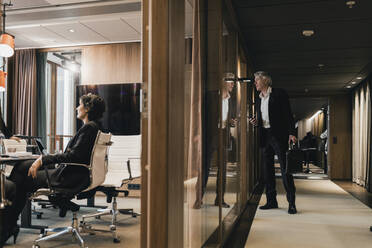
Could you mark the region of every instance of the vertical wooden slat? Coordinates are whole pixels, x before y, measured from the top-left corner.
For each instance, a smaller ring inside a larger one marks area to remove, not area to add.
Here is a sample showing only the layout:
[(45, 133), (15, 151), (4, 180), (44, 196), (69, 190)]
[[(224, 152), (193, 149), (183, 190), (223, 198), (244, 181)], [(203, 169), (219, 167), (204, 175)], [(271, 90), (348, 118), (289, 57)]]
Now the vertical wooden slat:
[[(50, 63), (51, 67), (51, 104), (50, 109), (55, 110), (56, 108), (56, 101), (57, 95), (56, 97), (57, 79), (57, 65), (54, 63)], [(50, 152), (54, 153), (56, 148), (56, 121), (56, 111), (52, 111), (51, 111), (50, 122)]]
[(148, 173), (147, 234), (147, 247), (183, 247), (183, 200), (184, 146), (184, 107), (183, 103), (184, 89), (184, 64), (185, 60), (184, 53), (185, 46), (184, 35), (184, 0), (150, 0), (148, 5), (149, 11), (149, 51), (148, 56), (149, 60), (148, 95), (149, 124), (148, 129), (148, 163), (149, 169)]
[[(240, 89), (241, 93), (241, 97), (240, 126), (240, 144), (241, 144), (239, 152), (240, 152), (240, 171), (241, 169), (240, 188), (241, 190), (240, 195), (241, 199), (240, 200), (241, 206), (244, 206), (248, 198), (248, 172), (247, 147), (247, 96), (247, 83), (241, 83), (241, 87)], [(246, 71), (242, 62), (240, 52), (239, 45), (237, 39), (237, 45), (236, 47), (238, 59), (238, 77), (246, 77)]]
[[(150, 0), (149, 11), (149, 82), (149, 134), (148, 160), (149, 164), (148, 185), (148, 238), (147, 247), (167, 247), (168, 241), (168, 186), (167, 161), (168, 125), (167, 121), (168, 101), (168, 41), (168, 0), (162, 0), (156, 1)], [(164, 14), (159, 14), (161, 9)]]
[(147, 168), (148, 160), (148, 75), (149, 35), (149, 25), (148, 21), (149, 13), (149, 0), (143, 0), (142, 3), (142, 32), (141, 55), (141, 60), (142, 68), (141, 72), (142, 88), (142, 97), (143, 107), (141, 119), (142, 137), (141, 172), (141, 224), (140, 231), (141, 229), (140, 246), (142, 248), (147, 248), (148, 213), (147, 215), (148, 197), (148, 172)]

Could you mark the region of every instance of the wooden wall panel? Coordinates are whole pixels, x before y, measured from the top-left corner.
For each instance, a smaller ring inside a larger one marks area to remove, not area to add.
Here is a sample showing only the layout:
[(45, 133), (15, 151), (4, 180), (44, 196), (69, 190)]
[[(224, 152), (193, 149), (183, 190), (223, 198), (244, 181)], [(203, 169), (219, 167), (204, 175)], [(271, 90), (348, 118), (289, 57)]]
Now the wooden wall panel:
[(88, 46), (82, 47), (82, 65), (81, 70), (82, 84), (98, 84), (121, 83), (133, 83), (141, 81), (141, 44), (137, 41), (132, 43), (126, 43), (102, 45)]
[(340, 96), (334, 96), (330, 98), (329, 127), (329, 154), (328, 159), (329, 171), (329, 175), (331, 179), (340, 179), (347, 180), (351, 179), (352, 167), (351, 159), (352, 137), (352, 126), (351, 105), (351, 101), (349, 95), (342, 95)]
[(142, 1), (142, 41), (141, 45), (142, 53), (142, 80), (143, 108), (141, 117), (142, 129), (142, 140), (141, 163), (141, 228), (140, 226), (141, 234), (140, 248), (147, 248), (148, 213), (147, 209), (148, 205), (148, 138), (148, 96), (148, 92), (149, 80), (148, 76), (149, 66), (149, 23), (149, 1)]
[(149, 51), (148, 55), (149, 69), (148, 79), (149, 107), (148, 146), (148, 163), (149, 169), (148, 173), (147, 236), (147, 247), (160, 247), (164, 248), (171, 247), (183, 247), (183, 215), (184, 201), (183, 197), (184, 185), (184, 98), (185, 41), (184, 36), (185, 4), (184, 0), (148, 0), (149, 5)]

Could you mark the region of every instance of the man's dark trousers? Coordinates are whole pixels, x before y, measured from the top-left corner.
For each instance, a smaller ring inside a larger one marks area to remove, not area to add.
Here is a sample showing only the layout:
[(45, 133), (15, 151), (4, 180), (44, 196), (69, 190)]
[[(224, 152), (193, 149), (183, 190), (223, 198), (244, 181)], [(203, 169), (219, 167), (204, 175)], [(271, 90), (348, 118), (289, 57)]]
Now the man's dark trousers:
[(279, 160), (281, 171), (283, 183), (285, 189), (287, 193), (287, 199), (290, 204), (295, 204), (295, 190), (294, 180), (292, 175), (286, 173), (286, 152), (288, 148), (288, 140), (284, 138), (280, 140), (272, 135), (271, 129), (263, 129), (264, 140), (263, 149), (263, 162), (264, 166), (263, 170), (266, 192), (267, 202), (270, 203), (276, 200), (276, 182), (275, 178), (274, 157), (275, 153), (277, 155)]

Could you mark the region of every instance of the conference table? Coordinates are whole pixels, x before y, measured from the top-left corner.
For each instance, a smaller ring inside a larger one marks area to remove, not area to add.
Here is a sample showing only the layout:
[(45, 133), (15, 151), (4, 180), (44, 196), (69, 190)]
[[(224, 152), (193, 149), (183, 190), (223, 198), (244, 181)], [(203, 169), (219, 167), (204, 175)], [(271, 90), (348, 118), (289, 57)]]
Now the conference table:
[[(4, 209), (5, 207), (10, 205), (11, 203), (10, 201), (6, 199), (5, 194), (4, 183), (5, 185), (5, 169), (6, 165), (14, 166), (17, 162), (28, 160), (36, 160), (40, 155), (15, 156), (8, 156), (0, 155), (0, 183), (1, 187), (0, 200), (0, 209)], [(39, 229), (42, 233), (47, 226), (44, 226), (32, 225), (31, 220), (32, 211), (31, 208), (31, 202), (32, 201), (28, 200), (25, 207), (22, 212), (21, 217), (21, 227), (24, 228)]]

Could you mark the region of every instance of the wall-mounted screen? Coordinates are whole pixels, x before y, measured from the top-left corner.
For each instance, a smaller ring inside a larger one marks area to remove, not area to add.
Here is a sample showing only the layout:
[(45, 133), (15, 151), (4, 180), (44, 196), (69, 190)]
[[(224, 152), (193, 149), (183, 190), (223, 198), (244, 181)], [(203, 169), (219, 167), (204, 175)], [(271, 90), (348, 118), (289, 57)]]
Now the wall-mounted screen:
[[(140, 112), (141, 83), (129, 83), (127, 84), (111, 84), (89, 85), (78, 85), (76, 91), (76, 104), (79, 105), (79, 98), (83, 95), (89, 93), (97, 94), (105, 100), (106, 106), (106, 110), (101, 121), (103, 131), (110, 132), (114, 135), (136, 135), (140, 134), (141, 115)], [(78, 130), (82, 126), (82, 122), (78, 121), (76, 126)]]

